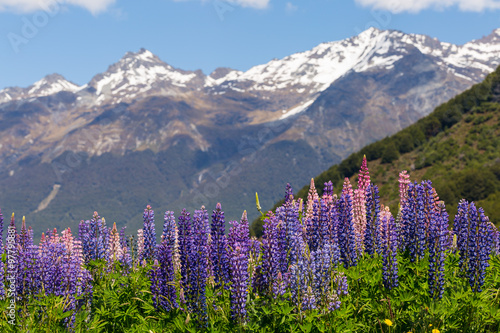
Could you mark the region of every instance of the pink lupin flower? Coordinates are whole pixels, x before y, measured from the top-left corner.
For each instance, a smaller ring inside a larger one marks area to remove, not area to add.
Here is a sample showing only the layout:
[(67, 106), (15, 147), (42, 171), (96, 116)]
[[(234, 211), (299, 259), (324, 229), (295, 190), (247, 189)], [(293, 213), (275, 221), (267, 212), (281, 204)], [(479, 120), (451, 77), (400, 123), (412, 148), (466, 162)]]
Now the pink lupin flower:
[(57, 232), (57, 230), (55, 227), (49, 237), (49, 240), (50, 242), (56, 244), (54, 243), (58, 243), (60, 242), (60, 238)]
[(76, 259), (79, 264), (80, 268), (84, 263), (83, 252), (82, 248), (82, 244), (80, 240), (75, 240), (73, 241), (72, 252), (72, 256)]
[[(358, 188), (354, 192), (353, 204), (354, 216), (354, 225), (356, 240), (356, 244), (358, 252), (361, 253), (363, 250), (364, 238), (366, 227), (366, 190), (370, 184), (369, 169), (368, 171), (366, 156), (364, 156), (360, 170), (358, 176)], [(347, 184), (348, 187), (351, 184)]]
[(409, 178), (411, 177), (408, 175), (406, 170), (403, 170), (399, 175), (399, 187), (400, 201), (400, 205), (401, 209), (402, 209), (406, 202), (408, 197), (408, 189), (410, 181)]
[(136, 258), (139, 259), (144, 250), (144, 236), (143, 229), (139, 229), (138, 232), (137, 245), (137, 249)]
[(308, 193), (307, 202), (306, 214), (305, 216), (306, 220), (310, 220), (312, 218), (313, 214), (313, 205), (315, 200), (319, 200), (319, 196), (315, 187), (314, 179), (313, 178), (311, 179), (310, 188)]
[(69, 228), (68, 228), (64, 230), (63, 229), (62, 234), (60, 241), (65, 245), (69, 258), (73, 253), (73, 249), (74, 241), (73, 237), (71, 233), (71, 229)]
[(361, 189), (364, 193), (370, 184), (370, 178), (369, 171), (367, 165), (366, 155), (364, 155), (362, 162), (362, 163), (358, 176), (358, 189)]
[(342, 193), (344, 196), (349, 195), (352, 200), (353, 196), (353, 191), (352, 186), (348, 177), (346, 177), (344, 181), (343, 186)]
[(117, 232), (116, 222), (115, 222), (112, 229), (111, 230), (109, 237), (109, 246), (107, 250), (108, 252), (108, 257), (110, 261), (110, 262), (115, 261), (121, 260), (123, 255), (123, 250), (120, 243), (120, 238), (118, 230)]

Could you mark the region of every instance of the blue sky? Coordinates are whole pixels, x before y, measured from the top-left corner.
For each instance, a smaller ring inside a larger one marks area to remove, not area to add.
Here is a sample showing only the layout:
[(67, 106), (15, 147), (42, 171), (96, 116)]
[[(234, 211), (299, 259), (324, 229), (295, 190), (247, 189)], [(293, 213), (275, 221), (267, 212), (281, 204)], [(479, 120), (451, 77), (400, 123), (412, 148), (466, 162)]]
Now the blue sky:
[[(136, 51), (143, 47), (150, 50), (172, 66), (188, 70), (200, 69), (207, 74), (218, 67), (230, 67), (241, 70), (311, 48), (322, 42), (338, 40), (353, 36), (371, 26), (386, 29), (395, 29), (410, 33), (426, 34), (444, 41), (460, 44), (489, 34), (492, 30), (500, 27), (500, 0), (292, 0), (288, 1), (272, 0), (32, 0), (0, 0), (0, 89), (10, 86), (26, 87), (48, 74), (55, 72), (80, 85), (87, 83), (95, 74), (105, 71), (109, 65), (117, 61), (128, 51)], [(40, 2), (51, 6), (40, 7)]]

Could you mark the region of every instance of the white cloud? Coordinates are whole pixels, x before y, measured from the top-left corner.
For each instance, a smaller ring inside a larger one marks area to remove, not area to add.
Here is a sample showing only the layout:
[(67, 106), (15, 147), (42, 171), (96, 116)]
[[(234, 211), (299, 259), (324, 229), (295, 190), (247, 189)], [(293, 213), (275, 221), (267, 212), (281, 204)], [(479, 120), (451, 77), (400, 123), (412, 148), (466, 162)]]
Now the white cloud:
[(105, 11), (109, 6), (113, 4), (116, 0), (0, 0), (0, 11), (9, 11), (26, 13), (49, 8), (55, 8), (55, 6), (69, 5), (73, 5), (81, 7), (95, 14)]
[(409, 12), (416, 13), (425, 9), (436, 9), (441, 10), (449, 7), (456, 6), (462, 11), (468, 11), (479, 12), (490, 9), (500, 9), (500, 0), (355, 0), (355, 2), (363, 6), (376, 8), (389, 11), (393, 13)]
[(270, 0), (232, 0), (227, 2), (234, 3), (243, 7), (248, 7), (260, 9), (264, 9), (268, 7)]
[(295, 5), (290, 2), (287, 2), (286, 5), (285, 9), (287, 13), (290, 13), (288, 14), (295, 12), (298, 8), (299, 7)]
[[(269, 6), (270, 0), (200, 0), (203, 2), (208, 3), (212, 3), (217, 6), (222, 6), (226, 4), (230, 6), (236, 5), (238, 6), (252, 8), (261, 9), (265, 9)], [(188, 0), (174, 0), (173, 1), (179, 2), (186, 1), (190, 1)]]

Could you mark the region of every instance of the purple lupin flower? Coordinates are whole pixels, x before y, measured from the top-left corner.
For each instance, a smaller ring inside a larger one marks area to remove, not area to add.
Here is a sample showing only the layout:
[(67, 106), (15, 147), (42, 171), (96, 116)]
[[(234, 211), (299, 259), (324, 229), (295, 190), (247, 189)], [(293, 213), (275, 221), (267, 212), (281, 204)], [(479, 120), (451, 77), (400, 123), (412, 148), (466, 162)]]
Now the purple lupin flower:
[(365, 194), (366, 196), (366, 226), (364, 240), (364, 244), (365, 252), (369, 255), (373, 257), (376, 250), (376, 246), (378, 242), (378, 233), (380, 221), (379, 218), (380, 208), (380, 204), (378, 187), (374, 184), (370, 184), (366, 190)]
[(384, 285), (388, 290), (398, 286), (398, 265), (396, 256), (398, 247), (397, 242), (397, 234), (395, 222), (393, 217), (388, 211), (388, 214), (384, 214), (381, 221), (380, 247), (380, 253), (383, 258), (383, 281)]
[(262, 257), (261, 264), (258, 269), (259, 271), (258, 280), (256, 284), (257, 289), (262, 293), (267, 294), (271, 292), (275, 281), (281, 273), (280, 268), (280, 252), (278, 234), (278, 220), (276, 216), (273, 212), (268, 212), (263, 224), (262, 249)]
[(306, 221), (307, 226), (306, 227), (306, 237), (307, 241), (310, 251), (315, 251), (319, 246), (321, 241), (320, 224), (320, 210), (318, 198), (312, 202), (309, 215), (310, 215)]
[(233, 319), (240, 324), (240, 325), (246, 321), (246, 304), (249, 282), (248, 270), (249, 260), (250, 242), (248, 221), (246, 212), (245, 210), (240, 221), (234, 221), (230, 222), (231, 226), (228, 236), (228, 248), (230, 252), (230, 262), (231, 270), (230, 274), (231, 278), (231, 311)]
[(179, 249), (181, 268), (181, 287), (183, 290), (185, 295), (189, 293), (190, 283), (190, 254), (193, 248), (193, 237), (192, 230), (190, 213), (184, 208), (178, 218), (179, 244)]
[(284, 217), (283, 222), (285, 226), (286, 230), (286, 236), (288, 248), (288, 265), (292, 265), (294, 263), (298, 260), (301, 243), (304, 242), (303, 231), (300, 224), (299, 218), (298, 208), (298, 204), (293, 201), (290, 201), (284, 204)]
[(167, 240), (172, 249), (172, 257), (174, 268), (175, 274), (180, 271), (180, 262), (178, 229), (173, 211), (166, 211), (164, 215), (164, 224), (163, 229), (162, 240)]
[(326, 243), (322, 249), (319, 249), (315, 252), (311, 252), (311, 256), (313, 271), (313, 282), (315, 297), (318, 303), (324, 305), (328, 303), (326, 296), (330, 291), (331, 280), (333, 264), (331, 256), (332, 252), (330, 244)]
[(306, 252), (305, 243), (303, 242), (299, 244), (300, 247), (298, 252), (299, 256), (297, 262), (291, 264), (289, 269), (290, 271), (290, 289), (293, 303), (298, 307), (299, 311), (303, 311), (304, 307), (308, 308), (310, 304), (310, 300), (304, 295), (307, 291), (307, 288), (313, 284), (312, 274), (313, 272), (312, 268), (312, 264), (310, 256)]
[(249, 279), (248, 272), (248, 253), (240, 243), (236, 242), (235, 244), (231, 244), (232, 246), (230, 263), (231, 269), (231, 314), (233, 319), (240, 325), (246, 322), (246, 302), (248, 291), (247, 292)]
[(283, 296), (285, 294), (287, 286), (287, 281), (286, 277), (283, 277), (282, 273), (278, 271), (278, 274), (276, 278), (272, 283), (272, 293), (274, 297), (279, 298)]
[(324, 184), (323, 194), (324, 196), (333, 197), (334, 193), (333, 192), (333, 183), (330, 181), (326, 182)]
[(445, 252), (447, 248), (448, 226), (448, 215), (445, 209), (444, 202), (440, 202), (438, 208), (434, 211), (434, 215), (431, 221), (429, 229), (429, 270), (428, 275), (429, 293), (432, 298), (437, 299), (441, 299), (444, 291), (444, 272)]
[[(489, 268), (489, 261), (491, 254), (493, 242), (493, 229), (490, 224), (489, 219), (484, 213), (483, 208), (479, 208), (478, 211), (479, 215), (478, 232), (475, 250), (476, 254), (476, 262), (470, 265), (469, 280), (472, 290), (476, 292), (481, 292), (485, 277), (486, 268)], [(472, 269), (476, 269), (473, 274)]]
[(1, 257), (4, 252), (3, 239), (3, 223), (4, 221), (2, 213), (0, 208), (0, 255)]
[(144, 250), (140, 258), (141, 261), (144, 260), (150, 261), (156, 258), (156, 236), (154, 218), (154, 212), (149, 204), (144, 211), (143, 216), (143, 222), (144, 244)]
[(79, 238), (82, 243), (83, 253), (86, 264), (93, 260), (106, 259), (106, 252), (108, 236), (108, 231), (105, 223), (105, 219), (100, 217), (97, 212), (94, 212), (93, 217), (90, 221), (81, 221), (79, 227)]
[(346, 194), (342, 194), (340, 199), (337, 202), (337, 208), (339, 220), (338, 229), (338, 239), (341, 257), (345, 267), (356, 266), (357, 264), (356, 240), (353, 225), (353, 214), (351, 197), (349, 195), (347, 190)]
[(293, 201), (293, 191), (291, 185), (288, 183), (287, 183), (285, 191), (285, 198), (284, 196), (285, 203), (291, 201)]
[(423, 182), (424, 185), (415, 183), (410, 183), (408, 187), (407, 200), (401, 212), (401, 233), (400, 237), (404, 243), (399, 246), (403, 250), (405, 249), (409, 251), (410, 258), (412, 262), (423, 257), (426, 249), (428, 229), (430, 217), (433, 214), (434, 204), (430, 205), (429, 193), (426, 189), (427, 184)]
[(150, 290), (152, 295), (153, 305), (155, 308), (159, 308), (162, 299), (161, 290), (161, 285), (165, 282), (161, 280), (161, 269), (157, 259), (154, 259), (153, 265), (149, 272), (149, 278), (151, 283)]
[(227, 240), (225, 234), (225, 222), (224, 213), (221, 208), (221, 204), (217, 202), (216, 208), (213, 212), (212, 216), (211, 231), (210, 259), (213, 270), (215, 285), (216, 289), (229, 283), (229, 259), (227, 251)]
[(174, 251), (174, 243), (167, 238), (165, 238), (159, 246), (158, 249), (159, 264), (160, 264), (158, 276), (160, 284), (159, 292), (161, 296), (159, 304), (167, 311), (178, 308), (177, 298), (175, 284), (175, 270), (173, 258)]
[(201, 321), (206, 322), (207, 318), (206, 296), (205, 293), (207, 279), (208, 257), (208, 236), (210, 232), (210, 228), (208, 218), (208, 213), (202, 205), (202, 210), (196, 210), (193, 217), (192, 249), (189, 255), (190, 273), (190, 281), (189, 298), (192, 311), (199, 316)]

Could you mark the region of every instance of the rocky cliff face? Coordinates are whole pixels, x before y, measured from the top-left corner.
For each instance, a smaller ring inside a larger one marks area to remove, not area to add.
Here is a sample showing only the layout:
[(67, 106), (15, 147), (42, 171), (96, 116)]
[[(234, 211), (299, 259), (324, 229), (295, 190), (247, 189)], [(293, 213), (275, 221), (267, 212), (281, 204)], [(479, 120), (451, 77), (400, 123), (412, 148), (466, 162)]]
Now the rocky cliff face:
[[(161, 209), (194, 208), (204, 203), (209, 208), (221, 201), (229, 219), (237, 219), (243, 209), (249, 210), (251, 219), (254, 215), (254, 193), (258, 190), (264, 206), (270, 205), (279, 197), (286, 181), (300, 187), (318, 172), (365, 145), (394, 133), (429, 113), (437, 106), (480, 80), (498, 66), (500, 57), (500, 29), (484, 38), (459, 46), (441, 42), (428, 36), (405, 34), (398, 31), (382, 31), (371, 28), (357, 36), (345, 40), (321, 44), (311, 50), (277, 59), (244, 72), (221, 67), (208, 76), (199, 71), (186, 71), (172, 67), (147, 50), (127, 54), (105, 72), (98, 74), (87, 84), (80, 87), (55, 74), (46, 77), (27, 88), (8, 88), (0, 91), (0, 186), (6, 190), (0, 192), (0, 206), (5, 210), (14, 210), (26, 215), (41, 226), (60, 222), (61, 226), (73, 225), (96, 210), (121, 224), (139, 225), (141, 208), (150, 202)], [(60, 185), (56, 194), (52, 192), (55, 184)]]

